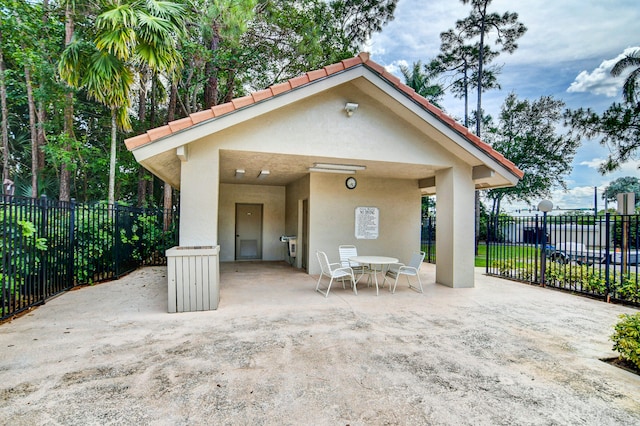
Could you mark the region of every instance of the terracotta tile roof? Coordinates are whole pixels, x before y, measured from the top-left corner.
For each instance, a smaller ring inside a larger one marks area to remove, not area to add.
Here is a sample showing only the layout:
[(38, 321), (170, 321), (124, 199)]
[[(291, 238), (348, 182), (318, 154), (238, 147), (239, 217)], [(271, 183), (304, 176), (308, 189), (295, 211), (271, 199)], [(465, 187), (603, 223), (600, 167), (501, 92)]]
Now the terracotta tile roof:
[(326, 66), (322, 69), (311, 71), (270, 87), (213, 107), (209, 109), (194, 113), (187, 117), (173, 121), (164, 126), (148, 130), (147, 132), (125, 140), (127, 149), (131, 150), (209, 119), (220, 116), (265, 100), (310, 83), (316, 80), (327, 77), (347, 69), (362, 65), (379, 75), (405, 94), (411, 99), (458, 133), (475, 146), (497, 161), (519, 178), (523, 177), (524, 173), (517, 166), (452, 118), (418, 94), (410, 87), (401, 82), (399, 78), (386, 71), (384, 67), (369, 59), (369, 53), (364, 52), (353, 58), (346, 59), (338, 63)]

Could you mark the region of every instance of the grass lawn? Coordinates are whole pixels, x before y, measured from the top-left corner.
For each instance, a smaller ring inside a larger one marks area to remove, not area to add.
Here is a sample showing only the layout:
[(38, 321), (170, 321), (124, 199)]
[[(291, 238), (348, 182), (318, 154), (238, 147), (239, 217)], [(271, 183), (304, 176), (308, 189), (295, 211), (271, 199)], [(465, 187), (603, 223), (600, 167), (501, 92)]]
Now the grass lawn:
[[(522, 263), (522, 264), (531, 263), (535, 258), (535, 250), (534, 246), (522, 245), (509, 246), (505, 245), (491, 247), (493, 259), (508, 260), (520, 260), (515, 264)], [(475, 267), (486, 267), (486, 253), (487, 247), (485, 242), (479, 244), (478, 249), (478, 253), (475, 257)], [(435, 249), (432, 252), (432, 257), (436, 257), (434, 255)], [(422, 250), (426, 250), (425, 246)]]

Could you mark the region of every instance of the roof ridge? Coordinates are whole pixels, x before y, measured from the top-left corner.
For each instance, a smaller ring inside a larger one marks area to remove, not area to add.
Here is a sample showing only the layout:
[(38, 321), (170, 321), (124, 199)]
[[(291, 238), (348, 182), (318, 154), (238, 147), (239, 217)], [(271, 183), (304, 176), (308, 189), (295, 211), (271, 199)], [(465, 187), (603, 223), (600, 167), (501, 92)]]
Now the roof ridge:
[(204, 110), (192, 113), (186, 117), (172, 121), (163, 126), (150, 129), (144, 133), (124, 140), (126, 147), (130, 151), (138, 147), (151, 143), (156, 140), (210, 119), (222, 116), (243, 108), (266, 100), (313, 82), (361, 65), (374, 72), (387, 81), (423, 108), (459, 134), (476, 147), (490, 156), (510, 170), (521, 179), (524, 174), (516, 165), (479, 138), (468, 129), (448, 115), (441, 109), (434, 105), (379, 64), (371, 60), (369, 52), (361, 52), (357, 55), (319, 69), (310, 71), (269, 87), (212, 107)]

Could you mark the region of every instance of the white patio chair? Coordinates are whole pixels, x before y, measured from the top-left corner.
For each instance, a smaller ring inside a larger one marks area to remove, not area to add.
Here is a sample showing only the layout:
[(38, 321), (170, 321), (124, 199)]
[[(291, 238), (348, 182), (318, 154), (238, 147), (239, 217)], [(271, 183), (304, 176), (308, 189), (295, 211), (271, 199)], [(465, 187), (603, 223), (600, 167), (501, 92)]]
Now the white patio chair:
[(351, 267), (354, 273), (354, 276), (359, 274), (359, 275), (356, 281), (357, 283), (364, 274), (369, 274), (370, 268), (366, 265), (361, 264), (357, 262), (353, 262), (349, 261), (349, 257), (357, 256), (358, 255), (356, 246), (352, 245), (339, 245), (339, 253), (340, 261), (343, 267)]
[[(419, 275), (419, 271), (425, 256), (425, 252), (422, 251), (413, 253), (410, 261), (408, 265), (400, 263), (390, 265), (386, 275), (396, 279), (392, 290), (390, 285), (390, 292), (395, 293), (396, 288), (398, 281), (400, 275), (405, 275), (410, 288), (423, 293), (423, 289)], [(419, 285), (419, 288), (412, 285), (409, 276), (416, 276)]]
[[(355, 294), (357, 295), (356, 280), (355, 280), (353, 271), (351, 267), (340, 267), (341, 263), (329, 263), (326, 253), (321, 251), (316, 252), (321, 269), (321, 273), (317, 283), (316, 290), (327, 297), (334, 279), (340, 279), (349, 278), (351, 282)], [(323, 276), (329, 277), (330, 281), (325, 294), (319, 288)], [(344, 287), (344, 279), (343, 281), (343, 289)]]

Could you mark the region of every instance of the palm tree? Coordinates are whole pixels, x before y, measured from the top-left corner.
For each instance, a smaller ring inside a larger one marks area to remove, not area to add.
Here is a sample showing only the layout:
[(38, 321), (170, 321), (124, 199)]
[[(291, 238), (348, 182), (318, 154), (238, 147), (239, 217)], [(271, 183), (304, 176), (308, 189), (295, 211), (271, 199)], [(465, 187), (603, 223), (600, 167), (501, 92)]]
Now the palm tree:
[(627, 77), (623, 86), (623, 95), (625, 102), (635, 106), (636, 110), (640, 110), (640, 97), (638, 94), (638, 87), (640, 84), (640, 50), (636, 50), (618, 61), (614, 66), (611, 71), (612, 76), (619, 76), (628, 68), (633, 68), (635, 67)]
[(182, 19), (183, 5), (166, 1), (148, 0), (144, 2), (133, 1), (129, 2), (115, 0), (108, 3), (107, 8), (97, 17), (95, 26), (97, 33), (93, 42), (89, 42), (76, 38), (67, 46), (60, 60), (59, 69), (60, 75), (73, 87), (85, 89), (90, 96), (111, 110), (111, 135), (108, 204), (115, 203), (115, 170), (116, 162), (117, 130), (130, 131), (131, 125), (127, 109), (131, 104), (130, 92), (134, 81), (133, 70), (135, 65), (143, 63), (154, 71), (173, 73), (181, 64), (180, 55), (176, 47), (178, 37), (184, 34)]
[(439, 85), (430, 83), (433, 77), (433, 73), (425, 65), (424, 70), (422, 70), (423, 66), (420, 60), (413, 63), (412, 68), (402, 65), (400, 66), (400, 70), (405, 79), (405, 84), (415, 90), (420, 95), (428, 99), (431, 103), (440, 108), (439, 102), (441, 101), (444, 94), (443, 88)]

